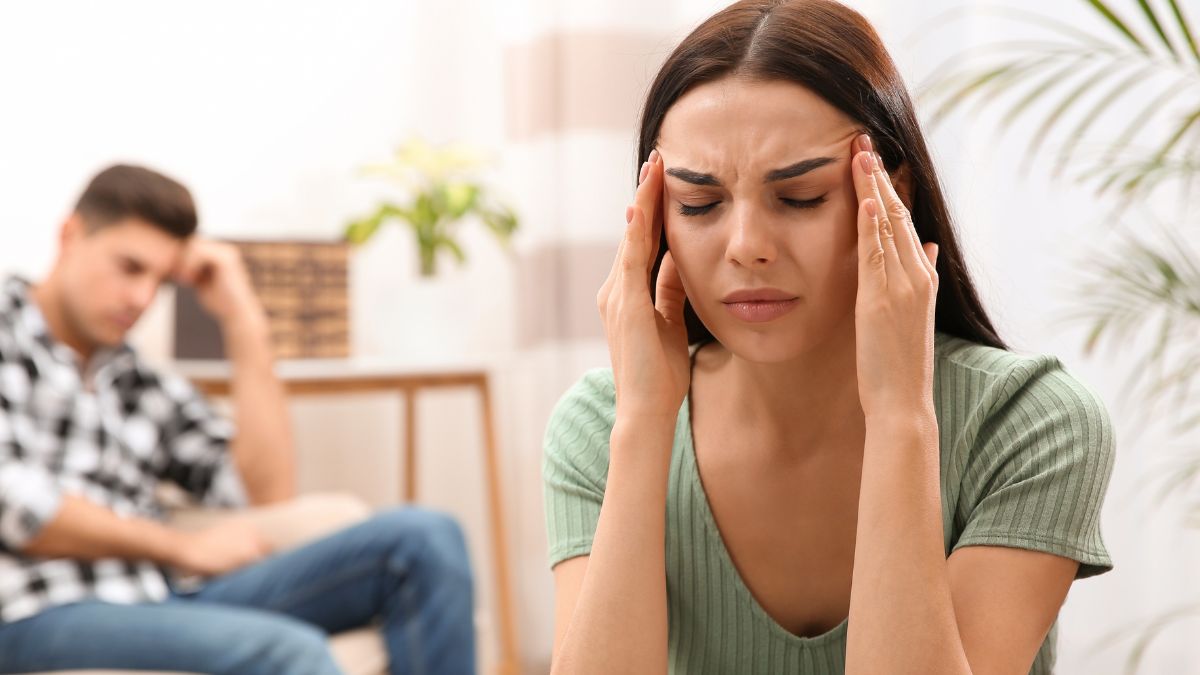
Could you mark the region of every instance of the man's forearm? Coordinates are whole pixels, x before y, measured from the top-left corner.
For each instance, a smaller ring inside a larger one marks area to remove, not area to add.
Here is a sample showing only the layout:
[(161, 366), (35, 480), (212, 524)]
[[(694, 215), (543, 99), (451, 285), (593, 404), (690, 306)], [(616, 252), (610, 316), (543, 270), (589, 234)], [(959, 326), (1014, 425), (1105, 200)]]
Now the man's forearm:
[(294, 448), (284, 388), (275, 374), (267, 322), (260, 312), (223, 327), (226, 352), (232, 365), (232, 394), (237, 430), (231, 449), (238, 469), (252, 503), (263, 504), (294, 498), (296, 489)]
[(181, 550), (180, 533), (154, 521), (141, 518), (119, 516), (110, 510), (75, 495), (66, 495), (56, 515), (22, 550), (24, 554), (45, 557), (61, 557), (85, 560), (116, 558), (131, 560), (149, 560), (166, 565), (175, 565), (177, 553)]

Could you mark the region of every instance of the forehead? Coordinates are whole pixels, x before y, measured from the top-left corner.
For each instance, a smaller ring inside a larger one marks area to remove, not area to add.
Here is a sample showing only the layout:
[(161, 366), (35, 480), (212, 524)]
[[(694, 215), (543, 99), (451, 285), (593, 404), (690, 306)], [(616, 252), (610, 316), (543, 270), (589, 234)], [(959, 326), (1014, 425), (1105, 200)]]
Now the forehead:
[(100, 228), (88, 235), (94, 242), (117, 254), (131, 258), (150, 269), (159, 270), (171, 269), (184, 249), (186, 242), (177, 238), (154, 226), (138, 219), (126, 219)]
[(788, 81), (760, 81), (737, 77), (727, 77), (695, 87), (685, 94), (668, 110), (661, 128), (658, 147), (668, 163), (716, 173), (726, 173), (775, 168), (809, 157), (846, 155), (850, 141), (859, 133), (859, 126), (855, 121), (805, 87)]

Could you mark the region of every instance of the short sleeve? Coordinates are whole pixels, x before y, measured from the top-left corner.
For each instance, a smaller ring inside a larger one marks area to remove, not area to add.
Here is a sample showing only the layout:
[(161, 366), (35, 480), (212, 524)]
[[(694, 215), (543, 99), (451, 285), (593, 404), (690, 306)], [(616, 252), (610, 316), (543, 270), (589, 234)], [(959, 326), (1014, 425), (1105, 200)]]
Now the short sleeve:
[(1078, 579), (1110, 571), (1112, 562), (1101, 537), (1100, 515), (1114, 460), (1114, 436), (1109, 416), (1100, 398), (1067, 373), (1052, 356), (1021, 360), (1006, 376), (973, 445), (961, 495), (960, 512), (965, 523), (953, 548), (976, 545), (1008, 546), (1046, 552), (1079, 561)]
[(163, 379), (163, 386), (172, 404), (168, 418), (163, 425), (162, 443), (167, 456), (163, 478), (179, 486), (203, 505), (216, 507), (244, 507), (247, 502), (245, 491), (229, 449), (234, 431), (233, 423), (222, 415), (189, 383), (181, 378), (169, 377)]
[[(40, 463), (20, 458), (23, 454), (13, 434), (12, 418), (7, 410), (0, 410), (0, 549), (19, 551), (35, 538), (58, 513), (63, 497), (62, 492), (50, 471)], [(0, 400), (0, 408), (4, 407)]]
[(549, 563), (552, 567), (565, 560), (590, 553), (605, 489), (609, 463), (609, 441), (615, 418), (615, 390), (610, 370), (595, 370), (588, 373), (561, 397), (551, 416), (544, 439), (543, 474), (545, 509), (549, 549)]
[(27, 397), (32, 385), (26, 367), (15, 362), (8, 350), (0, 349), (0, 550), (20, 551), (42, 531), (57, 515), (63, 501), (63, 492), (56, 479), (44, 462), (36, 458), (29, 452), (27, 441), (37, 435), (36, 426), (21, 402)]

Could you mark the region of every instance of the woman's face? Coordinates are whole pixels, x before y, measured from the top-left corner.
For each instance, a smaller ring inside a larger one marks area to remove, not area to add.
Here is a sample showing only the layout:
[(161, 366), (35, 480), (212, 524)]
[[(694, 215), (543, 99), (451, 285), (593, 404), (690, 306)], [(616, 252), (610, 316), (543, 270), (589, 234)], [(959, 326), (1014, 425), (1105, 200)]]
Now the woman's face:
[(807, 89), (794, 83), (728, 77), (693, 88), (671, 107), (662, 124), (658, 145), (665, 166), (664, 219), (667, 240), (689, 299), (699, 317), (723, 346), (744, 359), (764, 363), (787, 361), (828, 340), (851, 336), (857, 283), (856, 222), (858, 203), (851, 176), (852, 143), (862, 129), (851, 119)]

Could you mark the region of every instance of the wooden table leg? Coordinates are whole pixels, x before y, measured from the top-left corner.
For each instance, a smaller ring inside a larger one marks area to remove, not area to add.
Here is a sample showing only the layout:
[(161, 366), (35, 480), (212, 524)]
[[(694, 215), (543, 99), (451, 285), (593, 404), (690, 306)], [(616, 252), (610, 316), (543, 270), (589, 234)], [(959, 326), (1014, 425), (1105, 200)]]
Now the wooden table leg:
[(416, 441), (416, 418), (415, 409), (416, 387), (405, 387), (402, 391), (404, 401), (403, 406), (404, 434), (402, 443), (403, 475), (402, 499), (407, 503), (414, 503), (417, 498), (417, 472), (415, 447)]
[(478, 382), (482, 404), (486, 482), (488, 491), (493, 553), (493, 560), (497, 602), (496, 613), (499, 625), (500, 649), (500, 661), (497, 671), (498, 675), (516, 675), (519, 671), (516, 630), (513, 610), (508, 563), (507, 540), (502, 509), (501, 487), (497, 453), (497, 442), (488, 376), (482, 375)]

